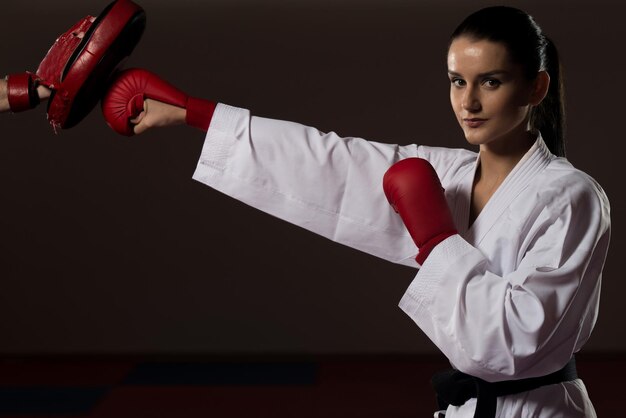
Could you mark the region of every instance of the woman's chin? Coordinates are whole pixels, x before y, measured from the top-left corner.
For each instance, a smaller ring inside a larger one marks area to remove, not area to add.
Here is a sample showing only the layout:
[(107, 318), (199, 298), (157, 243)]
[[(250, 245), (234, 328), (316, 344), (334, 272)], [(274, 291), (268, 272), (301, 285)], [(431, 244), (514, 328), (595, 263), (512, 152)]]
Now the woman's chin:
[(465, 131), (464, 134), (465, 134), (465, 138), (466, 140), (469, 144), (478, 146), (482, 144), (484, 142), (484, 138), (483, 135), (479, 135), (478, 136), (476, 132), (469, 132)]

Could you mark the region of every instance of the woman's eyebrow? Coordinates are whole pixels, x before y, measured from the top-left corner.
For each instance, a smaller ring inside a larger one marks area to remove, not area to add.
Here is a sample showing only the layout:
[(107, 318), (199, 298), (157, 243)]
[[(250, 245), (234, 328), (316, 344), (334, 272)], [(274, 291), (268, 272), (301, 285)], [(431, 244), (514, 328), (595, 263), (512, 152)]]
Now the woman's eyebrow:
[[(499, 74), (508, 75), (509, 73), (508, 71), (504, 70), (495, 70), (487, 72), (478, 74), (478, 77), (484, 77), (491, 76)], [(454, 76), (462, 76), (461, 74), (453, 71), (448, 71), (448, 74)]]

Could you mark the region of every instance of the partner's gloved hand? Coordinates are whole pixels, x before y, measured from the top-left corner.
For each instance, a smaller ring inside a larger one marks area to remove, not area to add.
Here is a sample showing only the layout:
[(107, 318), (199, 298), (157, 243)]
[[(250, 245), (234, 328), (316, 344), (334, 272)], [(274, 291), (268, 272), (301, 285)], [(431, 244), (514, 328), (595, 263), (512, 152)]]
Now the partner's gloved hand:
[[(27, 72), (7, 75), (6, 92), (9, 111), (20, 112), (38, 106), (40, 99), (49, 98), (47, 109), (48, 120), (55, 130), (71, 128), (79, 123), (95, 107), (102, 97), (110, 77), (121, 63), (132, 51), (138, 42), (145, 28), (145, 13), (141, 7), (130, 0), (113, 0), (97, 17), (89, 16), (82, 19), (58, 37), (40, 64), (35, 73)], [(2, 110), (6, 110), (6, 104), (2, 103)]]
[(37, 87), (43, 86), (51, 90), (57, 89), (61, 83), (63, 71), (73, 53), (81, 42), (85, 34), (96, 17), (88, 16), (79, 21), (67, 31), (58, 37), (41, 62), (35, 73), (28, 72), (6, 75), (8, 100), (11, 111), (15, 113), (31, 109), (37, 106), (40, 102)]
[[(149, 127), (174, 125), (179, 122), (183, 122), (202, 130), (207, 131), (216, 106), (215, 102), (190, 96), (162, 79), (155, 74), (143, 69), (134, 68), (122, 71), (112, 81), (102, 101), (102, 109), (105, 120), (112, 129), (121, 134), (128, 136), (145, 131)], [(184, 110), (184, 117), (177, 117), (174, 113)], [(154, 105), (154, 110), (149, 107), (150, 99)]]
[(383, 188), (387, 199), (393, 208), (400, 216), (419, 250), (416, 260), (421, 266), (434, 247), (446, 238), (457, 233), (455, 225), (445, 197), (443, 188), (435, 171), (428, 161), (420, 158), (407, 158), (396, 163), (389, 168), (383, 178)]

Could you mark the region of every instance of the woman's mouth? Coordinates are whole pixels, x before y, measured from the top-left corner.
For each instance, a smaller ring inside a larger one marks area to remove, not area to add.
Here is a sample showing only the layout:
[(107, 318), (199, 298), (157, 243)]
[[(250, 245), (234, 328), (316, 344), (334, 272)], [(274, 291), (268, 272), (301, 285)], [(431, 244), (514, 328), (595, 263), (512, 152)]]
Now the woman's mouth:
[(469, 127), (471, 128), (475, 128), (479, 127), (484, 123), (488, 120), (487, 119), (475, 118), (470, 118), (468, 119), (463, 119), (464, 124)]

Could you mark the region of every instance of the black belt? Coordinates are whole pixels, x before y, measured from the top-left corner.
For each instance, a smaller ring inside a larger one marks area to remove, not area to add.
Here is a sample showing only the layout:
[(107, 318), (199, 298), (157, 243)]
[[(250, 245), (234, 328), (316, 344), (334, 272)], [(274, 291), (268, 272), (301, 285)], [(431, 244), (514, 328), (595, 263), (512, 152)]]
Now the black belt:
[(474, 418), (490, 418), (495, 417), (497, 402), (497, 397), (529, 391), (543, 386), (578, 379), (574, 357), (572, 357), (566, 365), (560, 370), (545, 376), (524, 379), (495, 382), (491, 383), (478, 378), (453, 369), (445, 370), (434, 375), (431, 382), (437, 393), (437, 397), (440, 409), (447, 409), (448, 405), (461, 406), (468, 400), (472, 398), (477, 398), (476, 408)]

